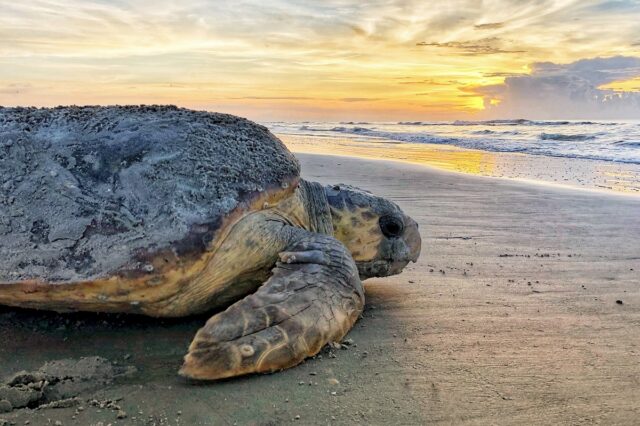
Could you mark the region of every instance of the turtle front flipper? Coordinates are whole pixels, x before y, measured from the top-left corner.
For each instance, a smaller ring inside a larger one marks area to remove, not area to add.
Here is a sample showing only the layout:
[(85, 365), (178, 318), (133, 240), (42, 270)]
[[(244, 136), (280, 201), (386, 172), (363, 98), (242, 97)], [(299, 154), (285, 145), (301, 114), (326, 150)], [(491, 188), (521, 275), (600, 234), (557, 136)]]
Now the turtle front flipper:
[(306, 358), (317, 354), (325, 344), (341, 340), (353, 326), (362, 311), (364, 304), (364, 292), (354, 260), (342, 243), (330, 236), (312, 233), (299, 228), (285, 227), (289, 243), (284, 251), (279, 254), (280, 259), (273, 271), (273, 275), (253, 294), (237, 302), (224, 311), (212, 317), (196, 335), (190, 347), (180, 374), (189, 378), (211, 380), (226, 378), (251, 373), (272, 372), (294, 366)]

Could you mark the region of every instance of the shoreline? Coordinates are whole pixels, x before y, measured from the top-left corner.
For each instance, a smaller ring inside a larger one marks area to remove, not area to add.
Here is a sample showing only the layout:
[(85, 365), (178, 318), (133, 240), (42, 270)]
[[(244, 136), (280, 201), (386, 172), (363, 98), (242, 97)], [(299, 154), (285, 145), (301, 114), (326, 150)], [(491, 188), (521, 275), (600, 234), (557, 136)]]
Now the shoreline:
[(396, 141), (381, 140), (373, 143), (369, 140), (364, 140), (318, 136), (283, 134), (276, 134), (292, 152), (297, 153), (339, 156), (369, 160), (391, 161), (428, 168), (441, 171), (458, 173), (469, 176), (488, 177), (553, 188), (591, 192), (598, 194), (630, 196), (635, 197), (640, 196), (640, 166), (634, 164), (606, 162), (595, 160), (539, 156), (520, 153), (506, 153), (475, 150), (446, 145), (400, 143)]
[(400, 164), (406, 167), (416, 167), (416, 169), (427, 169), (434, 173), (438, 173), (459, 175), (468, 178), (475, 178), (485, 180), (493, 180), (509, 182), (525, 186), (536, 186), (553, 190), (591, 194), (595, 196), (634, 198), (640, 197), (640, 193), (620, 192), (599, 188), (584, 187), (547, 181), (522, 178), (515, 178), (503, 176), (497, 176), (479, 175), (454, 170), (450, 170), (426, 163), (418, 163), (394, 159), (380, 158), (360, 157), (356, 155), (308, 152), (292, 150), (295, 155), (305, 155), (334, 157), (348, 159), (360, 160), (385, 163), (386, 162)]

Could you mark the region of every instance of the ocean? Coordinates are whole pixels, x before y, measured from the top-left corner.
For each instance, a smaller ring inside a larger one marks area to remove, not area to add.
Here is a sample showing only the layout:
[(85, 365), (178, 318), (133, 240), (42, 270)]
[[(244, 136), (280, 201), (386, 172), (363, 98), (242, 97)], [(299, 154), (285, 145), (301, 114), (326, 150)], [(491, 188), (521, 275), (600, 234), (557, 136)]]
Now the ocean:
[(263, 123), (295, 152), (347, 155), (419, 163), (462, 173), (521, 180), (580, 188), (640, 194), (640, 120), (596, 121), (539, 121), (523, 120), (510, 120), (429, 122), (273, 122)]
[(274, 133), (349, 138), (357, 140), (370, 139), (382, 139), (400, 142), (411, 143), (443, 144), (464, 148), (495, 152), (515, 152), (524, 154), (640, 164), (640, 121), (535, 121), (523, 120), (463, 121), (441, 122), (307, 122), (293, 123), (277, 122), (265, 123)]

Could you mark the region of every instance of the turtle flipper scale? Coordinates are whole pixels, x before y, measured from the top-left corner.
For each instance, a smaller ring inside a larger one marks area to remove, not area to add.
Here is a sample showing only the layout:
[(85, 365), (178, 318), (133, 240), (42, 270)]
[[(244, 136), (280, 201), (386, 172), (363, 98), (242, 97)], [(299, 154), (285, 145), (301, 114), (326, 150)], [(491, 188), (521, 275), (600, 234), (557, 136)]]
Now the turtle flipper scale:
[(310, 356), (316, 355), (325, 344), (341, 340), (352, 327), (362, 311), (364, 304), (364, 293), (355, 262), (345, 247), (333, 237), (313, 233), (297, 228), (287, 227), (289, 245), (279, 254), (280, 259), (273, 271), (273, 275), (253, 294), (237, 302), (226, 310), (212, 317), (196, 335), (191, 345), (180, 373), (184, 376), (195, 379), (214, 380), (252, 373), (271, 372), (294, 366)]

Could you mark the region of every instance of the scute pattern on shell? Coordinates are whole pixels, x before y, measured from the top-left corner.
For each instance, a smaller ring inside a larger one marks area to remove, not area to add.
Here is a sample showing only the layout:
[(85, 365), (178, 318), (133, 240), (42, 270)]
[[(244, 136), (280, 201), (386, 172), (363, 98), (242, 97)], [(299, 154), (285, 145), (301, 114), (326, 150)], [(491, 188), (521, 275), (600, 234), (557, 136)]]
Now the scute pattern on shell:
[(136, 251), (172, 248), (199, 228), (207, 230), (215, 229), (224, 217), (251, 194), (269, 187), (279, 187), (299, 176), (299, 163), (282, 143), (264, 127), (247, 120), (230, 115), (195, 111), (169, 106), (24, 108), (0, 108), (0, 264), (0, 284), (32, 279), (55, 283), (71, 282), (107, 276), (124, 268), (149, 268), (149, 264), (135, 264)]

